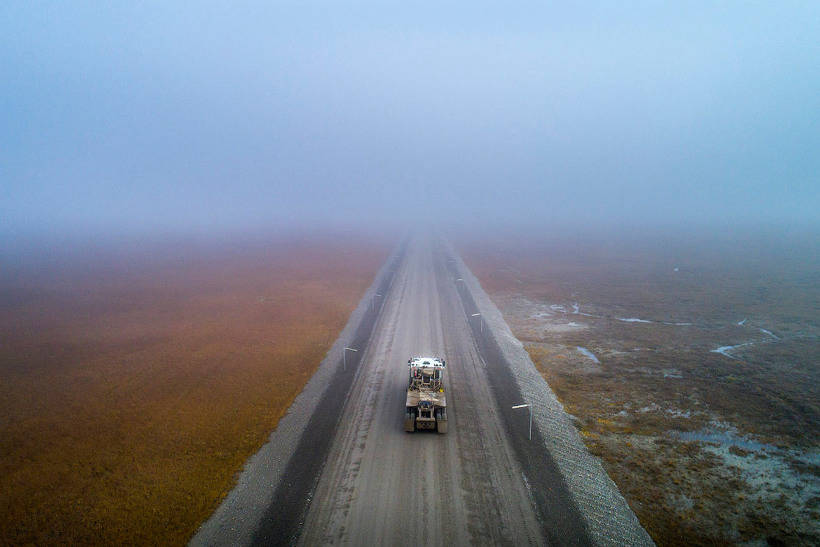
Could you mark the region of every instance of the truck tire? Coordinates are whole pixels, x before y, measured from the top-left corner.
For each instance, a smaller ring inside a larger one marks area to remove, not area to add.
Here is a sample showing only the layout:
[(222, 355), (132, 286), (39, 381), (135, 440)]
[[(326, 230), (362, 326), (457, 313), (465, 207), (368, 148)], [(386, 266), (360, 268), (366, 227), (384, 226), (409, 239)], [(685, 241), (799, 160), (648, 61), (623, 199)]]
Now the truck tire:
[(407, 410), (405, 416), (405, 432), (415, 432), (415, 412), (412, 410)]
[(438, 409), (435, 414), (436, 418), (436, 422), (437, 432), (441, 434), (447, 433), (447, 429), (448, 429), (447, 425), (446, 413), (445, 409)]

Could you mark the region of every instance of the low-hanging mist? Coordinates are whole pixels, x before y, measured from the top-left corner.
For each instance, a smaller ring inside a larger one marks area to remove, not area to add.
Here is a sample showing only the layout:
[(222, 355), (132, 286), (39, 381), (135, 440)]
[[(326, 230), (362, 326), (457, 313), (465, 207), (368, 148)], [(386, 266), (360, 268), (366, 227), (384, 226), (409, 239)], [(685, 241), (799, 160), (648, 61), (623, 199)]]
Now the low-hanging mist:
[(45, 6), (13, 2), (0, 7), (0, 99), (4, 105), (0, 136), (0, 228), (5, 234), (85, 232), (220, 232), (318, 225), (442, 222), (465, 224), (538, 223), (709, 222), (713, 221), (818, 223), (818, 163), (818, 7), (810, 3), (657, 5), (563, 7), (538, 3), (504, 6), (481, 2), (448, 4), (287, 2), (234, 5), (155, 3), (103, 6), (92, 2)]

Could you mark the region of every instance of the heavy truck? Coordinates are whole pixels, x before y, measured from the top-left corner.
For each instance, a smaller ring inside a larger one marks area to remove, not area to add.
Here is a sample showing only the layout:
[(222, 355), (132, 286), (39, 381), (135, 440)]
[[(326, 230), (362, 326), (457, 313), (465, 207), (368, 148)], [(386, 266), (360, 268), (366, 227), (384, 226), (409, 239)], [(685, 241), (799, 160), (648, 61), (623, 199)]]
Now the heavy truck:
[(444, 370), (446, 366), (445, 360), (437, 357), (415, 357), (408, 360), (409, 376), (409, 385), (407, 390), (405, 418), (405, 431), (412, 432), (419, 430), (436, 430), (439, 434), (447, 433), (446, 397), (444, 383)]

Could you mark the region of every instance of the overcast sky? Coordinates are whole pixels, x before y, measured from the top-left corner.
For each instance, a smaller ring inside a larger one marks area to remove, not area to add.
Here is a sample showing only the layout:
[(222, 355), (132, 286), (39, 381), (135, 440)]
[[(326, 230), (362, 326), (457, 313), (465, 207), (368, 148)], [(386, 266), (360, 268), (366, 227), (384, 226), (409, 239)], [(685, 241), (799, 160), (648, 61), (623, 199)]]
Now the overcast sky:
[(232, 230), (295, 223), (472, 220), (485, 222), (689, 221), (786, 221), (820, 224), (820, 2), (636, 2), (519, 4), (474, 2), (226, 2), (221, 6), (166, 1), (153, 3), (1, 2), (0, 11), (0, 228), (6, 233), (78, 230)]

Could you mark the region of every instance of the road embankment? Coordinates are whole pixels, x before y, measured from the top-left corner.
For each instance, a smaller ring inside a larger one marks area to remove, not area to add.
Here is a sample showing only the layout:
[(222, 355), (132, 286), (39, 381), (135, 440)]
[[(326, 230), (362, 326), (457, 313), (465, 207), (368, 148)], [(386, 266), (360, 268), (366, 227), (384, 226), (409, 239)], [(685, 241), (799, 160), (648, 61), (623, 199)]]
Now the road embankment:
[(345, 347), (365, 348), (381, 314), (382, 304), (392, 284), (396, 270), (404, 255), (406, 243), (402, 243), (391, 255), (379, 271), (336, 341), (301, 393), (296, 398), (265, 445), (248, 461), (235, 486), (213, 514), (200, 528), (190, 542), (191, 546), (274, 544), (290, 544), (298, 533), (330, 446), (341, 412), (364, 352), (345, 352)]
[[(654, 545), (652, 540), (598, 460), (585, 447), (570, 417), (534, 365), (522, 344), (512, 333), (501, 313), (456, 252), (450, 247), (448, 266), (459, 293), (465, 313), (468, 317), (476, 344), (489, 369), (495, 374), (512, 376), (517, 390), (505, 389), (509, 382), (497, 382), (493, 384), (500, 411), (542, 517), (546, 528), (558, 531), (567, 524), (558, 519), (551, 523), (551, 515), (562, 515), (561, 505), (572, 504), (584, 523), (589, 538), (595, 545)], [(532, 440), (528, 439), (527, 409), (512, 409), (513, 404), (531, 404), (532, 418)]]

